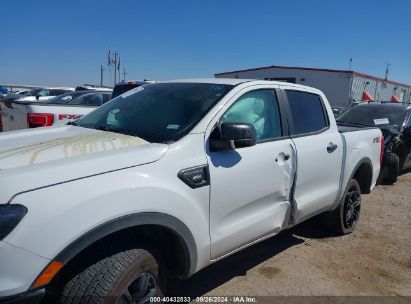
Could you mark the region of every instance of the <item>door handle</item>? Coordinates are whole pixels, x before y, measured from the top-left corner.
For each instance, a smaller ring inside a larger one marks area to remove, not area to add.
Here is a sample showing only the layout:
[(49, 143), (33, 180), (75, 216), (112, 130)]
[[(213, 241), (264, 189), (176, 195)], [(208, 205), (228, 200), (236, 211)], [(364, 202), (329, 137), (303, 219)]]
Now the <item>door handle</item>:
[(288, 161), (290, 158), (291, 157), (290, 154), (284, 154), (282, 151), (281, 154), (280, 152), (276, 158), (275, 157), (275, 162), (279, 162), (280, 160), (284, 161)]
[(337, 145), (332, 143), (331, 141), (327, 147), (327, 152), (330, 153), (334, 152), (337, 148), (338, 147)]

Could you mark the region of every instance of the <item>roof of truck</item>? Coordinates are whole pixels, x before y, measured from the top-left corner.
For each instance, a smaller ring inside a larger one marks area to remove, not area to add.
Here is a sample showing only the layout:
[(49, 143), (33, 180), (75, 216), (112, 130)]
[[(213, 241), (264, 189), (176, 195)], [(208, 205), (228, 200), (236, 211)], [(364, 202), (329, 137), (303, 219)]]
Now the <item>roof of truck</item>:
[(219, 84), (234, 85), (238, 85), (243, 83), (250, 82), (257, 84), (267, 84), (288, 85), (303, 88), (312, 88), (310, 87), (298, 84), (284, 82), (278, 81), (265, 80), (249, 79), (245, 79), (223, 78), (194, 78), (192, 79), (180, 79), (164, 81), (161, 81), (163, 84), (164, 82), (169, 83), (173, 83), (177, 82), (184, 83), (204, 83)]

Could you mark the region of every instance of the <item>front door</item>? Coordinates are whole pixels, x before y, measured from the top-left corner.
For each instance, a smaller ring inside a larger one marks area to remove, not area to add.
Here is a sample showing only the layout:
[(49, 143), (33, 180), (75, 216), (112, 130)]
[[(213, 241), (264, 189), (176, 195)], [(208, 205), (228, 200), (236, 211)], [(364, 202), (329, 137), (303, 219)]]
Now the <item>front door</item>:
[(211, 257), (214, 259), (264, 236), (278, 231), (287, 226), (290, 209), (289, 197), (295, 161), (295, 155), (292, 142), (288, 137), (284, 136), (280, 116), (279, 106), (276, 93), (273, 89), (263, 89), (244, 92), (220, 117), (220, 121), (241, 122), (250, 123), (256, 128), (258, 142), (255, 146), (226, 151), (213, 152), (207, 151), (211, 182), (210, 205), (210, 221)]

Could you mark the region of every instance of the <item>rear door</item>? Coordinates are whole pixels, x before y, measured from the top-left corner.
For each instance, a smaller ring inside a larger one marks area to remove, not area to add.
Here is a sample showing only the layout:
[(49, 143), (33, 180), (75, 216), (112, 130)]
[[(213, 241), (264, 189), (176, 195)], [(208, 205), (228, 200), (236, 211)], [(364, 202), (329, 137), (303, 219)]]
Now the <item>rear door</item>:
[(291, 187), (295, 157), (292, 142), (287, 135), (287, 128), (282, 119), (277, 92), (273, 89), (255, 87), (244, 91), (236, 97), (231, 105), (225, 105), (209, 128), (214, 128), (219, 121), (251, 123), (256, 128), (258, 141), (255, 146), (226, 151), (210, 152), (208, 145), (207, 154), (211, 184), (210, 189), (210, 222), (211, 256), (214, 259), (255, 240), (278, 231), (287, 226), (289, 217), (290, 207), (289, 195)]
[(294, 191), (293, 214), (292, 214), (294, 222), (297, 223), (326, 209), (333, 204), (338, 194), (339, 188), (343, 154), (343, 146), (342, 139), (339, 133), (333, 117), (329, 117), (324, 100), (320, 94), (308, 92), (291, 87), (284, 86), (284, 92), (289, 109), (288, 108), (291, 138), (295, 145), (297, 153), (297, 167)]

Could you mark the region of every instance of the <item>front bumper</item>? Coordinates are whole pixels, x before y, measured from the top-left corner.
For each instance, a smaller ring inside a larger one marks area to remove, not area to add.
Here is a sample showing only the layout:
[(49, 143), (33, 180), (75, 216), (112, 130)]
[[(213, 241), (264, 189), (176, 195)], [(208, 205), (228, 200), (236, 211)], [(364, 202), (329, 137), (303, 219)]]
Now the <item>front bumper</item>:
[(44, 268), (50, 261), (47, 259), (27, 251), (14, 246), (4, 241), (0, 241), (0, 299), (1, 299), (15, 295), (21, 294), (28, 291), (31, 285)]
[(0, 303), (3, 304), (16, 304), (20, 303), (29, 304), (37, 304), (41, 302), (41, 301), (44, 297), (45, 293), (45, 289), (43, 288), (44, 289), (31, 290), (23, 293), (5, 297), (0, 297)]

